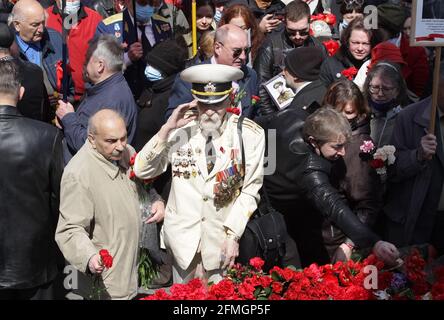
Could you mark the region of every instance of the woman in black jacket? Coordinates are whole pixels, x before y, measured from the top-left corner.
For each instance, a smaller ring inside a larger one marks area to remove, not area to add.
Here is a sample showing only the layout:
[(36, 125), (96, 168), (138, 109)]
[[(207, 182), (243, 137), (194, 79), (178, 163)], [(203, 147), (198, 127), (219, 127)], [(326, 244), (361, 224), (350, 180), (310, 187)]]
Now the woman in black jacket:
[[(394, 264), (399, 254), (396, 248), (391, 244), (383, 241), (365, 225), (358, 218), (351, 210), (343, 199), (342, 195), (330, 184), (330, 179), (332, 163), (345, 155), (344, 147), (350, 134), (350, 128), (346, 119), (338, 112), (329, 108), (321, 108), (307, 118), (302, 131), (297, 119), (292, 118), (294, 124), (287, 127), (281, 126), (285, 132), (278, 137), (276, 147), (276, 169), (274, 174), (265, 176), (264, 185), (269, 195), (273, 206), (284, 215), (286, 221), (289, 234), (296, 242), (301, 261), (303, 267), (315, 263), (322, 264), (329, 263), (334, 252), (330, 247), (332, 242), (330, 226), (332, 223), (344, 233), (357, 247), (364, 248), (373, 247), (375, 254), (388, 263)], [(287, 113), (284, 118), (284, 122), (290, 120), (291, 114)]]

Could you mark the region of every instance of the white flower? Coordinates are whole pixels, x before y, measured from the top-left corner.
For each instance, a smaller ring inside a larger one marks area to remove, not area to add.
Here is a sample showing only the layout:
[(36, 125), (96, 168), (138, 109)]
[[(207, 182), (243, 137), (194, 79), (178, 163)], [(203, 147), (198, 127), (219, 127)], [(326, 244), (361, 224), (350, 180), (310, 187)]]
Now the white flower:
[(383, 160), (384, 162), (387, 161), (387, 164), (390, 165), (394, 164), (396, 160), (395, 154), (396, 150), (396, 149), (393, 145), (386, 145), (382, 147), (377, 149), (374, 155), (374, 158)]

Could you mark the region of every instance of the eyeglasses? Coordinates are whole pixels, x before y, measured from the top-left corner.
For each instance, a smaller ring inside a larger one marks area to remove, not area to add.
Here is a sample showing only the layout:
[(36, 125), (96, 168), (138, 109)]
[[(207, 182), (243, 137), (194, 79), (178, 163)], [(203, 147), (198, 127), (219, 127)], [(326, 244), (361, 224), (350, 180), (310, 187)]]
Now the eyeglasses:
[(296, 36), (298, 33), (301, 37), (309, 35), (309, 27), (306, 27), (308, 28), (298, 30), (294, 30), (286, 28), (287, 33), (291, 36)]
[(380, 90), (384, 95), (390, 92), (396, 88), (394, 87), (385, 87), (379, 86), (369, 85), (369, 91), (371, 94), (375, 94), (379, 93)]
[[(251, 50), (251, 47), (247, 47), (245, 48), (235, 48), (231, 49), (232, 53), (233, 60), (234, 59), (236, 59), (240, 57), (243, 51), (244, 53), (245, 51), (245, 55), (248, 56)], [(226, 48), (222, 42), (217, 42), (219, 43), (224, 47)]]

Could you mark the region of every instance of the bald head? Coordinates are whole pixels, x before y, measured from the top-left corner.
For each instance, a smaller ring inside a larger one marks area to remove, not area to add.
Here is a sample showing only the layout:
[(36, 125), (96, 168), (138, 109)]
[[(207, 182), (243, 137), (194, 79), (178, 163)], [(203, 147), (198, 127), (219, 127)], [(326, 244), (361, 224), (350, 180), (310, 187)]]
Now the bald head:
[(10, 18), (10, 22), (12, 22), (16, 30), (24, 41), (34, 43), (41, 41), (43, 36), (45, 21), (45, 12), (43, 7), (35, 0), (19, 0), (14, 6)]
[(214, 56), (218, 64), (223, 64), (239, 68), (244, 65), (245, 65), (247, 61), (248, 41), (247, 33), (239, 27), (235, 25), (230, 24), (226, 24), (217, 29), (215, 36), (214, 49)]
[(121, 126), (126, 127), (124, 118), (120, 114), (114, 110), (110, 109), (101, 109), (92, 116), (90, 118), (88, 122), (88, 134), (96, 134), (111, 127), (118, 125)]
[(125, 121), (121, 115), (115, 111), (110, 109), (102, 109), (96, 113), (89, 119), (88, 126), (88, 139), (94, 149), (107, 159), (111, 161), (117, 161), (121, 159), (127, 143), (127, 133)]

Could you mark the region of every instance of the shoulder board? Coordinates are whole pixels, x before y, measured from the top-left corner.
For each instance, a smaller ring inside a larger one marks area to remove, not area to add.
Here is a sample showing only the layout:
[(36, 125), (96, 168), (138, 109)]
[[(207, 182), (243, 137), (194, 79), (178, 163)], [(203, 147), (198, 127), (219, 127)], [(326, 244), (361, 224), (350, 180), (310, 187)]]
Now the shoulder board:
[(169, 19), (157, 14), (155, 14), (151, 17), (155, 20), (164, 22), (168, 23), (170, 22)]
[[(255, 133), (261, 134), (259, 133), (263, 132), (263, 128), (259, 125), (250, 119), (246, 118), (244, 118), (242, 125), (243, 128), (245, 128), (249, 129)], [(235, 117), (233, 117), (233, 123), (237, 124), (238, 122), (239, 117), (237, 116)]]
[(118, 13), (116, 14), (111, 16), (103, 20), (103, 22), (105, 25), (109, 25), (116, 22), (124, 20), (123, 19), (123, 13)]

